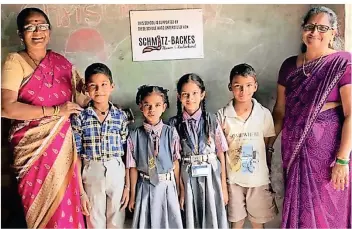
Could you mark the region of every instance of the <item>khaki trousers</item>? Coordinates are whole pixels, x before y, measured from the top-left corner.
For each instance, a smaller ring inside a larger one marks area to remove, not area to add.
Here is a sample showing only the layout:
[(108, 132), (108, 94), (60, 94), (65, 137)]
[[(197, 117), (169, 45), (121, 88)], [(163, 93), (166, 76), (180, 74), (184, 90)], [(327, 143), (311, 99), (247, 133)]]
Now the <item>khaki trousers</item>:
[(88, 228), (123, 228), (125, 217), (125, 210), (120, 211), (121, 204), (120, 203), (124, 188), (125, 166), (120, 157), (115, 159), (112, 159), (106, 162), (101, 162), (84, 160), (83, 163), (84, 167), (83, 168), (82, 177), (84, 188), (88, 196), (92, 208), (90, 210), (90, 215), (86, 217)]

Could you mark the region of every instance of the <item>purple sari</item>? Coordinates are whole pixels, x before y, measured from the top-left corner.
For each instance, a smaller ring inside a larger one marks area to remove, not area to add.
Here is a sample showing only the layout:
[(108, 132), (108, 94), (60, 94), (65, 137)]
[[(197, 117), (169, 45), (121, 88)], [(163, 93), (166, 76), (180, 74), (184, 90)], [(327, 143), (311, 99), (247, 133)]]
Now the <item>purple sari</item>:
[[(334, 163), (336, 154), (339, 149), (344, 118), (342, 106), (334, 108), (321, 112), (322, 107), (326, 102), (330, 93), (338, 83), (345, 72), (348, 64), (351, 64), (351, 54), (346, 52), (339, 52), (323, 57), (320, 61), (316, 60), (309, 63), (305, 66), (305, 71), (311, 73), (310, 77), (305, 76), (301, 67), (294, 70), (287, 76), (286, 87), (286, 107), (282, 135), (282, 150), (283, 166), (285, 174), (285, 194), (283, 210), (282, 228), (351, 228), (351, 180), (348, 188), (343, 191), (334, 190), (331, 181), (331, 168)], [(351, 176), (351, 162), (350, 164), (350, 178)]]

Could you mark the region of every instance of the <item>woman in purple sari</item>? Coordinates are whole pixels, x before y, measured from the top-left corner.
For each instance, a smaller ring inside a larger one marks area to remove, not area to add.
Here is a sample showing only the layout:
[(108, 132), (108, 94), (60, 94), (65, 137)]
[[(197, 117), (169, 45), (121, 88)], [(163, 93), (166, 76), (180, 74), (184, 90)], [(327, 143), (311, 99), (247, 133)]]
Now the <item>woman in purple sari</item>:
[[(351, 207), (351, 166), (350, 157), (352, 136), (351, 131), (351, 54), (347, 52), (335, 51), (334, 47), (337, 40), (337, 16), (331, 9), (324, 7), (316, 7), (309, 10), (303, 21), (302, 27), (303, 53), (299, 55), (287, 58), (283, 63), (279, 73), (277, 99), (273, 114), (277, 136), (282, 129), (282, 155), (285, 178), (285, 194), (282, 221), (282, 228), (351, 228), (352, 224)], [(272, 138), (271, 144), (276, 139)]]

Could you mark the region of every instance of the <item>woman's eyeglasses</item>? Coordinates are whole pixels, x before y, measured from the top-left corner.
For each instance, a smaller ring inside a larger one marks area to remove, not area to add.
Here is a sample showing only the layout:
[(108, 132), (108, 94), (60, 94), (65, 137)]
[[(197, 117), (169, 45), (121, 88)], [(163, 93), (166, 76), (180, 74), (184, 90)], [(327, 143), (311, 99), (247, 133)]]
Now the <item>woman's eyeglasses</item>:
[(31, 24), (27, 24), (29, 25), (26, 25), (22, 28), (24, 28), (24, 31), (33, 32), (37, 29), (39, 31), (45, 31), (49, 29), (50, 27), (50, 25), (48, 24), (39, 24), (35, 25)]
[(325, 33), (329, 31), (329, 30), (333, 30), (334, 29), (326, 25), (312, 24), (307, 24), (303, 26), (303, 30), (306, 31), (310, 31), (314, 32), (316, 27), (317, 29), (317, 31), (321, 33)]

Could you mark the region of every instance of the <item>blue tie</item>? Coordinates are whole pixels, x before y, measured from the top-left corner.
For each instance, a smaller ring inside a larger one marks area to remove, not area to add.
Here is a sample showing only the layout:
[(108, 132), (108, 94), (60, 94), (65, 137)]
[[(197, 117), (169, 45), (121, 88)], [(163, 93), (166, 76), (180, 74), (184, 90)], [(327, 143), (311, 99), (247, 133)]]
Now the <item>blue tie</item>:
[(155, 186), (159, 183), (159, 179), (157, 171), (156, 160), (157, 160), (156, 155), (158, 145), (156, 145), (158, 136), (153, 132), (155, 131), (152, 131), (148, 133), (148, 165), (149, 171), (150, 183), (154, 185)]
[(198, 149), (198, 138), (197, 129), (196, 120), (192, 118), (191, 118), (187, 120), (189, 121), (188, 122), (190, 129), (190, 134), (189, 132), (192, 142), (192, 143), (194, 147), (194, 152), (192, 153), (197, 154), (199, 154)]

